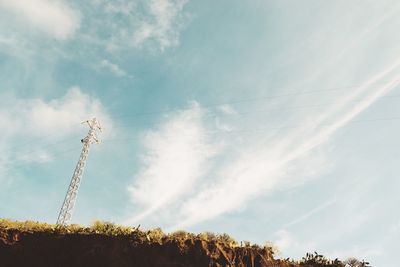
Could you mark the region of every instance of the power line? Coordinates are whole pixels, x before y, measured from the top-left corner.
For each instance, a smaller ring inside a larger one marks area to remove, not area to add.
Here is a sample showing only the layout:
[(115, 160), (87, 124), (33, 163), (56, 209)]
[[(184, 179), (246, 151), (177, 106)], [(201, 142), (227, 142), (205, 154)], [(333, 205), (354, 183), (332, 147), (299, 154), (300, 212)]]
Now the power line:
[[(261, 96), (244, 99), (223, 102), (206, 104), (200, 106), (204, 109), (228, 105), (251, 102), (268, 100), (280, 98), (296, 96), (303, 95), (307, 95), (317, 93), (321, 93), (339, 91), (343, 90), (348, 89), (358, 88), (364, 86), (364, 84), (358, 84), (358, 85), (339, 87), (329, 89), (321, 90), (314, 90), (298, 92), (284, 94), (265, 96)], [(126, 117), (133, 117), (154, 115), (167, 113), (179, 111), (183, 111), (195, 109), (197, 107), (190, 107), (188, 108), (182, 107), (178, 108), (173, 108), (161, 110), (143, 112), (139, 112), (132, 114), (123, 114), (112, 116), (113, 120), (114, 119)], [(398, 80), (387, 82), (383, 82), (379, 83), (379, 82), (374, 83), (374, 85), (385, 85), (390, 84)]]
[[(11, 170), (21, 167), (23, 167), (27, 166), (30, 162), (25, 161), (25, 162), (17, 164), (12, 164), (6, 163), (6, 169), (1, 172), (0, 171), (0, 175), (3, 175), (7, 173)], [(69, 154), (69, 153), (78, 151), (81, 149), (74, 148), (73, 149), (63, 150), (55, 153), (51, 153), (51, 156), (57, 156), (57, 157), (61, 155)], [(48, 162), (43, 162), (43, 164), (46, 163), (50, 163)]]
[[(17, 144), (10, 147), (7, 147), (7, 150), (14, 150), (23, 148), (35, 143), (42, 141), (46, 141), (53, 136), (59, 135), (61, 133), (57, 132), (55, 132), (50, 134), (28, 140), (26, 142), (20, 143)], [(75, 139), (80, 136), (82, 135), (80, 134), (81, 135), (76, 135), (59, 140), (58, 140), (52, 144), (58, 144)]]
[[(72, 140), (76, 140), (77, 138), (81, 136), (82, 135), (74, 135), (74, 136), (62, 139), (58, 141), (50, 143), (44, 146), (44, 148), (50, 148), (58, 145)], [(22, 146), (15, 145), (11, 147), (6, 147), (5, 152), (5, 153), (13, 151), (20, 150), (24, 148), (33, 143), (36, 143), (35, 140), (30, 140), (30, 142), (27, 142), (21, 145)], [(32, 149), (24, 152), (25, 155), (35, 153), (39, 150), (35, 149)], [(44, 137), (43, 139), (45, 140)]]
[[(245, 116), (258, 113), (281, 111), (314, 108), (325, 107), (336, 104), (336, 100), (335, 102), (316, 104), (296, 106), (280, 108), (263, 109), (257, 110), (238, 112), (231, 114), (224, 113), (218, 114), (208, 114), (195, 117), (193, 118), (214, 118), (226, 116)], [(129, 128), (139, 126), (154, 126), (158, 123), (139, 123), (137, 124), (122, 124), (113, 126), (113, 128)], [(384, 100), (389, 100), (395, 98), (400, 98), (400, 95), (389, 95), (380, 97), (377, 101)], [(357, 100), (348, 101), (348, 103), (362, 103), (368, 101), (364, 99), (359, 99)]]
[[(248, 102), (261, 101), (294, 96), (330, 92), (361, 87), (362, 85), (357, 85), (333, 88), (324, 90), (315, 90), (282, 94), (261, 97), (257, 97), (239, 100), (202, 105), (201, 108), (208, 110), (213, 107), (217, 107), (225, 105), (229, 105)], [(290, 110), (323, 107), (336, 103), (334, 102), (331, 103), (306, 105), (282, 108), (278, 108), (259, 110), (252, 111), (236, 112), (235, 115), (243, 116), (248, 114), (252, 114), (266, 112)], [(169, 112), (183, 111), (195, 109), (193, 106), (188, 108), (177, 108), (137, 113), (133, 114), (122, 114), (110, 117), (113, 119), (134, 117), (141, 116), (153, 115), (171, 113)], [(28, 146), (41, 140), (46, 140), (50, 137), (59, 134), (58, 131), (38, 138), (32, 139), (24, 143), (15, 145), (6, 149), (10, 151), (23, 148)], [(153, 126), (157, 124), (153, 123), (141, 123), (139, 124), (126, 124), (116, 125), (112, 128), (128, 128), (138, 126)], [(225, 113), (219, 114), (208, 114), (204, 115), (204, 118), (225, 116), (230, 115)], [(58, 142), (49, 145), (51, 146), (71, 140), (78, 137), (78, 135), (64, 139)], [(388, 95), (386, 96), (382, 96), (379, 100), (387, 98), (395, 98), (400, 97), (400, 95)], [(376, 85), (384, 85), (392, 82), (373, 83)], [(348, 102), (361, 102), (366, 100), (354, 100)]]
[[(203, 116), (199, 116), (199, 118), (216, 118), (222, 116), (236, 116), (245, 117), (252, 114), (267, 112), (279, 111), (292, 110), (313, 108), (324, 107), (335, 104), (337, 102), (333, 102), (329, 103), (325, 103), (308, 105), (293, 106), (291, 107), (279, 108), (265, 109), (237, 112), (234, 114), (228, 114), (224, 113), (220, 114), (207, 114)], [(51, 148), (60, 144), (75, 140), (82, 135), (74, 135), (74, 136), (62, 139), (56, 142), (53, 142), (39, 148), (35, 148), (27, 151), (24, 151), (24, 155), (28, 155), (32, 154), (37, 153), (39, 149), (46, 149)], [(141, 123), (139, 124), (125, 124), (113, 126), (113, 128), (131, 128), (139, 126), (154, 126), (158, 123)], [(30, 144), (35, 143), (35, 140), (30, 140), (32, 141), (24, 143), (21, 147), (15, 146), (11, 148), (6, 148), (6, 153), (9, 152), (26, 147)], [(241, 132), (251, 132), (254, 130), (233, 130), (231, 131), (217, 131), (217, 133), (231, 134)], [(379, 100), (389, 100), (395, 98), (399, 98), (400, 95), (388, 95), (380, 98)], [(364, 99), (360, 100), (354, 100), (348, 102), (350, 103), (361, 103), (367, 101)], [(283, 126), (276, 128), (267, 128), (273, 130), (286, 128), (289, 126)], [(215, 134), (214, 131), (209, 134)]]
[[(228, 132), (224, 131), (210, 131), (206, 133), (211, 135), (224, 133), (224, 134), (247, 133), (262, 132), (274, 130), (291, 129), (302, 127), (304, 127), (304, 124), (297, 124), (295, 125), (291, 125), (276, 127), (268, 127), (252, 129), (237, 130), (233, 130)], [(395, 121), (400, 120), (400, 116), (396, 116), (392, 117), (374, 118), (362, 120), (356, 120), (350, 121), (347, 125), (367, 123), (381, 122), (388, 121)], [(11, 170), (21, 167), (27, 166), (30, 163), (24, 162), (17, 164), (6, 164), (8, 165), (7, 169), (0, 172), (0, 175), (4, 175)], [(105, 139), (105, 144), (112, 142), (123, 142), (136, 140), (140, 140), (140, 137), (135, 137), (133, 138), (123, 138)], [(80, 149), (76, 148), (65, 150), (51, 154), (54, 156), (59, 156), (64, 154), (68, 154), (72, 152), (75, 152), (79, 150)], [(327, 123), (323, 123), (319, 128), (328, 127), (333, 124)], [(166, 137), (173, 137), (173, 135), (169, 135), (171, 136)]]
[[(229, 131), (219, 130), (209, 131), (205, 132), (206, 135), (229, 134), (245, 133), (260, 132), (275, 130), (290, 129), (304, 127), (304, 124), (294, 124), (296, 125), (291, 125), (276, 127), (266, 127), (253, 129), (233, 130)], [(361, 120), (355, 120), (348, 122), (346, 126), (348, 125), (362, 123), (368, 123), (384, 121), (389, 121), (400, 120), (400, 117), (384, 117), (382, 118), (369, 119)], [(140, 140), (141, 138), (136, 136), (131, 138), (123, 138), (105, 139), (104, 141), (105, 143), (110, 142), (121, 141)], [(325, 122), (327, 123), (321, 123), (322, 126), (320, 126), (317, 128), (329, 127), (333, 125), (332, 123)], [(172, 137), (176, 135), (166, 135), (166, 137)], [(310, 124), (311, 127), (316, 127), (319, 125), (314, 125)]]
[[(276, 130), (291, 129), (299, 128), (306, 126), (303, 124), (293, 124), (295, 125), (290, 125), (275, 127), (268, 127), (248, 129), (225, 131), (219, 130), (205, 132), (209, 135), (227, 134), (250, 133), (272, 131)], [(390, 121), (395, 121), (400, 120), (400, 116), (395, 116), (391, 117), (374, 118), (361, 120), (353, 120), (347, 123), (347, 125), (353, 125), (366, 123), (370, 123)], [(137, 140), (142, 140), (137, 136), (132, 138), (120, 138), (106, 139), (104, 140), (105, 144), (109, 143), (118, 142), (123, 142)], [(8, 165), (7, 169), (0, 172), (0, 175), (4, 175), (10, 171), (10, 170), (29, 165), (30, 164), (26, 162), (16, 164), (6, 164)], [(58, 156), (69, 153), (78, 151), (80, 149), (75, 148), (61, 151), (51, 154), (54, 156)], [(333, 124), (327, 122), (321, 124), (318, 128), (330, 127)], [(165, 137), (172, 137), (175, 135), (169, 135)], [(312, 126), (318, 126), (310, 124)]]

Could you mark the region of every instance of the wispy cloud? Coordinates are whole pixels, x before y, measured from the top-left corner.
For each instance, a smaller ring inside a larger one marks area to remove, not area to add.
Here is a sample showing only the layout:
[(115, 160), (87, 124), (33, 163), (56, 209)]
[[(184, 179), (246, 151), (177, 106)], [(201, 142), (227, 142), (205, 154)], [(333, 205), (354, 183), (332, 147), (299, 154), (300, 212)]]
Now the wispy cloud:
[(149, 0), (145, 6), (148, 12), (148, 16), (145, 16), (143, 20), (140, 23), (138, 29), (134, 34), (133, 39), (134, 46), (142, 46), (145, 42), (154, 41), (158, 44), (161, 51), (169, 47), (177, 45), (179, 41), (179, 33), (181, 29), (182, 11), (185, 5), (189, 1), (185, 0)]
[[(309, 153), (317, 147), (327, 142), (332, 138), (333, 134), (348, 124), (351, 120), (370, 106), (378, 99), (399, 84), (400, 75), (394, 76), (393, 71), (399, 68), (400, 59), (392, 64), (366, 82), (364, 85), (349, 93), (346, 97), (342, 97), (335, 106), (328, 108), (317, 117), (303, 122), (303, 126), (272, 139), (256, 142), (251, 149), (246, 149), (241, 152), (238, 157), (222, 167), (218, 174), (217, 182), (208, 184), (205, 189), (201, 191), (182, 205), (181, 214), (177, 228), (186, 227), (215, 217), (243, 206), (250, 200), (262, 194), (267, 194), (284, 182), (288, 183), (287, 178), (296, 179), (295, 176), (286, 176), (293, 164), (306, 158)], [(370, 87), (370, 85), (385, 77), (391, 78), (391, 82), (377, 88)], [(354, 105), (351, 101), (357, 98), (363, 98), (363, 102)]]
[(33, 151), (27, 151), (29, 152), (25, 153), (24, 152), (18, 155), (17, 156), (16, 160), (20, 162), (32, 163), (36, 162), (38, 163), (42, 163), (49, 162), (53, 160), (53, 157), (49, 152), (39, 148)]
[(237, 112), (231, 105), (227, 104), (219, 106), (219, 110), (220, 110), (224, 113), (226, 114), (233, 115), (237, 114)]
[(111, 127), (112, 122), (110, 118), (99, 100), (81, 92), (80, 88), (74, 86), (63, 97), (47, 101), (40, 99), (24, 99), (16, 98), (10, 95), (2, 95), (0, 102), (0, 127), (3, 133), (0, 139), (0, 151), (3, 156), (0, 160), (0, 169), (6, 170), (5, 166), (11, 164), (28, 163), (37, 162), (42, 163), (51, 161), (52, 157), (51, 152), (45, 147), (41, 147), (39, 141), (31, 142), (31, 146), (20, 146), (19, 140), (24, 140), (25, 145), (30, 140), (46, 140), (54, 143), (54, 142), (72, 135), (81, 132), (80, 122), (95, 116), (105, 125)]
[(12, 14), (11, 18), (15, 18), (27, 27), (31, 27), (47, 34), (56, 39), (63, 40), (70, 38), (76, 32), (80, 25), (80, 17), (79, 13), (69, 5), (63, 1), (35, 0), (26, 1), (20, 0), (15, 0), (11, 1), (5, 0), (0, 0), (0, 9), (1, 9)]
[[(83, 39), (87, 41), (93, 45), (100, 46), (111, 55), (117, 54), (121, 51), (126, 51), (132, 49), (139, 49), (162, 52), (169, 48), (179, 45), (180, 34), (186, 24), (188, 15), (184, 9), (188, 0), (153, 0), (147, 1), (139, 0), (135, 1), (125, 0), (120, 0), (111, 2), (106, 0), (96, 0), (86, 4), (88, 12), (84, 13), (87, 17), (81, 31)], [(108, 35), (103, 35), (105, 30)]]
[(275, 244), (281, 251), (286, 250), (291, 246), (295, 246), (299, 243), (295, 241), (292, 235), (289, 231), (285, 230), (280, 230), (275, 234), (277, 237)]
[[(21, 58), (23, 62), (28, 63), (42, 50), (46, 48), (46, 54), (52, 54), (48, 58), (53, 61), (57, 59), (66, 57), (75, 59), (83, 55), (86, 60), (93, 62), (101, 61), (103, 57), (96, 54), (100, 51), (106, 53), (111, 57), (120, 55), (121, 51), (127, 52), (131, 50), (140, 49), (163, 52), (168, 48), (178, 46), (180, 34), (186, 21), (187, 16), (183, 8), (188, 0), (163, 0), (139, 1), (121, 0), (115, 1), (99, 0), (82, 2), (76, 1), (69, 1), (34, 0), (28, 1), (18, 0), (12, 1), (0, 0), (0, 46), (5, 53)], [(123, 76), (124, 71), (115, 64), (111, 61), (105, 62), (104, 66), (118, 76)], [(76, 50), (67, 47), (72, 41)], [(25, 56), (20, 56), (22, 52)]]
[(222, 123), (218, 117), (215, 119), (215, 123), (216, 129), (227, 132), (231, 132), (233, 129), (234, 128), (228, 125), (229, 124)]
[(306, 220), (310, 217), (317, 213), (326, 209), (330, 206), (332, 205), (336, 202), (336, 198), (332, 199), (331, 199), (323, 203), (312, 209), (296, 219), (282, 226), (283, 229), (288, 228), (292, 226), (302, 222)]
[(301, 250), (306, 252), (315, 251), (317, 246), (317, 244), (314, 240), (301, 241), (291, 232), (290, 231), (281, 229), (282, 230), (279, 230), (274, 234), (275, 238), (274, 243), (278, 248), (279, 251), (282, 256), (286, 255), (286, 253), (284, 253), (290, 249), (298, 248), (301, 248)]
[(15, 111), (14, 115), (18, 118), (21, 124), (33, 135), (45, 135), (49, 133), (53, 133), (57, 136), (62, 136), (74, 132), (76, 128), (74, 125), (77, 125), (81, 122), (95, 116), (104, 124), (109, 124), (112, 122), (105, 113), (102, 105), (100, 101), (82, 92), (79, 87), (72, 87), (62, 99), (54, 99), (48, 102), (46, 102), (40, 99), (34, 99), (26, 101), (23, 100), (17, 101), (19, 107), (21, 107), (21, 111)]
[(106, 69), (111, 72), (115, 75), (121, 77), (123, 77), (127, 75), (127, 74), (119, 65), (109, 62), (111, 61), (106, 60), (102, 60), (100, 65), (101, 67)]
[[(198, 135), (194, 134), (188, 139), (179, 135), (165, 135), (164, 132), (172, 132), (167, 128), (163, 130), (162, 138), (158, 135), (149, 135), (151, 141), (147, 147), (150, 157), (145, 160), (146, 167), (139, 176), (138, 183), (131, 191), (136, 203), (141, 203), (144, 208), (142, 213), (129, 222), (135, 222), (149, 215), (164, 205), (169, 204), (168, 200), (181, 200), (175, 213), (175, 224), (171, 225), (171, 229), (184, 228), (216, 217), (222, 214), (236, 210), (244, 206), (251, 200), (261, 195), (265, 195), (284, 186), (291, 184), (298, 178), (299, 174), (293, 175), (289, 174), (294, 165), (307, 165), (310, 169), (309, 153), (318, 147), (328, 142), (336, 132), (347, 125), (358, 115), (372, 105), (375, 101), (398, 85), (400, 81), (400, 75), (393, 75), (400, 65), (399, 59), (372, 77), (362, 85), (349, 92), (334, 105), (328, 107), (317, 116), (302, 121), (301, 126), (270, 138), (262, 138), (256, 139), (247, 147), (238, 148), (234, 154), (225, 159), (219, 167), (211, 173), (206, 173), (208, 163), (203, 154), (201, 157), (189, 148), (201, 140)], [(329, 200), (296, 220), (288, 223), (286, 227), (296, 224), (334, 203), (334, 200)], [(203, 179), (200, 187), (189, 197), (182, 197), (191, 187), (187, 186), (204, 174), (208, 177), (212, 175), (213, 179)], [(189, 164), (190, 168), (183, 168), (178, 162), (185, 159), (175, 160), (188, 155), (195, 158), (196, 164)], [(374, 84), (384, 78), (390, 78), (392, 81), (378, 87), (370, 87)], [(182, 187), (168, 186), (165, 181), (178, 180), (172, 184), (184, 185)], [(188, 141), (187, 146), (181, 145), (184, 140)], [(364, 101), (353, 102), (356, 98)]]
[(204, 174), (207, 170), (208, 161), (216, 152), (216, 148), (212, 146), (209, 142), (206, 130), (202, 122), (202, 117), (203, 111), (196, 105), (192, 109), (175, 114), (168, 118), (166, 122), (158, 127), (157, 129), (146, 133), (144, 137), (144, 144), (147, 152), (142, 156), (143, 167), (135, 177), (133, 184), (128, 188), (135, 206), (140, 206), (139, 214), (131, 216), (126, 222), (130, 224), (142, 219), (158, 210), (162, 207), (192, 192), (193, 187)]

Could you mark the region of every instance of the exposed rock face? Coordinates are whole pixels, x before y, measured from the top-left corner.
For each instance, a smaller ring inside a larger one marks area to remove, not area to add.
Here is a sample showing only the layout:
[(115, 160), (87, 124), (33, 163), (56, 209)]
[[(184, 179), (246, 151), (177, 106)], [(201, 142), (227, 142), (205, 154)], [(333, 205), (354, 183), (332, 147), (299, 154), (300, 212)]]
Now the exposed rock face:
[(123, 267), (127, 266), (148, 267), (156, 266), (175, 267), (205, 267), (209, 266), (272, 267), (324, 266), (339, 267), (344, 265), (330, 265), (301, 264), (291, 261), (275, 260), (270, 250), (257, 247), (230, 247), (222, 243), (213, 241), (209, 242), (195, 238), (168, 240), (164, 242), (138, 239), (133, 235), (117, 236), (92, 233), (64, 233), (40, 231), (23, 231), (14, 229), (0, 228), (0, 267), (27, 266), (53, 267), (92, 266), (96, 267), (109, 266)]

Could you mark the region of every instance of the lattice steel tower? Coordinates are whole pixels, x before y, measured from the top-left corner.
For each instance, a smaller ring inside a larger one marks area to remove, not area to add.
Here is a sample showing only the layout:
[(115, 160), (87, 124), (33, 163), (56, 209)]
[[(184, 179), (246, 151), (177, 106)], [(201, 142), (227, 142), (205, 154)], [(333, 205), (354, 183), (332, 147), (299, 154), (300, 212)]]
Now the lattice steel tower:
[(99, 143), (97, 136), (97, 131), (101, 132), (102, 128), (96, 118), (82, 122), (87, 123), (90, 128), (88, 134), (85, 138), (81, 140), (83, 146), (78, 163), (77, 164), (72, 178), (66, 195), (61, 209), (57, 221), (57, 225), (67, 225), (71, 218), (73, 210), (76, 200), (79, 187), (88, 155), (89, 151), (90, 145), (94, 143)]

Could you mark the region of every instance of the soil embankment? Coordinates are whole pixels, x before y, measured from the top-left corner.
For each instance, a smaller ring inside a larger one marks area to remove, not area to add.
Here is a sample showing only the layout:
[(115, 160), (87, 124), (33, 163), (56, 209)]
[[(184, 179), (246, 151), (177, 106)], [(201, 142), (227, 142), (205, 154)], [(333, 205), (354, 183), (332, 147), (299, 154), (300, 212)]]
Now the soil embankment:
[(59, 229), (55, 227), (47, 229), (17, 229), (13, 227), (8, 227), (3, 224), (0, 228), (0, 266), (5, 267), (21, 266), (60, 267), (83, 266), (87, 267), (91, 266), (98, 267), (106, 266), (129, 267), (135, 266), (140, 267), (165, 266), (172, 267), (203, 267), (212, 266), (273, 267), (323, 266), (340, 267), (345, 266), (339, 260), (322, 263), (317, 263), (317, 260), (299, 262), (274, 259), (272, 249), (267, 247), (231, 245), (217, 240), (205, 240), (199, 236), (191, 234), (167, 235), (155, 235), (152, 231), (144, 232), (137, 229), (127, 233), (119, 234), (108, 230), (98, 231), (91, 228), (81, 228), (82, 230), (73, 231), (69, 229)]

